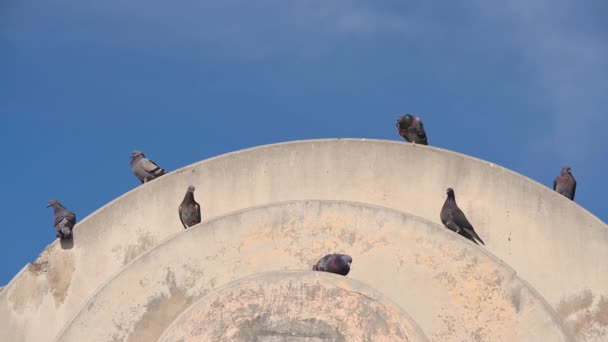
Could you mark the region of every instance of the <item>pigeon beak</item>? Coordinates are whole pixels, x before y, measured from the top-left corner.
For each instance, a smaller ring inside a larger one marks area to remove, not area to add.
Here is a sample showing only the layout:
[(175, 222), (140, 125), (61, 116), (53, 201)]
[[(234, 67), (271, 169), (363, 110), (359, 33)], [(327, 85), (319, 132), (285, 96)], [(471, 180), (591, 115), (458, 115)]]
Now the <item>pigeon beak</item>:
[(46, 208), (50, 207), (52, 205), (48, 204), (47, 204)]

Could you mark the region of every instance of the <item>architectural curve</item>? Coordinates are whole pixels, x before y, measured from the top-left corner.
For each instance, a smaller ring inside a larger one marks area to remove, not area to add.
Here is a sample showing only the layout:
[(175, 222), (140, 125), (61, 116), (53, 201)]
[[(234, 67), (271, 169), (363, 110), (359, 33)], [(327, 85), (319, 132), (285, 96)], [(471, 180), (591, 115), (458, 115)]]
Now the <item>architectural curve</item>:
[(442, 149), (393, 141), (357, 139), (330, 139), (291, 142), (257, 147), (223, 155), (190, 165), (132, 190), (101, 208), (80, 222), (75, 229), (73, 246), (54, 243), (47, 247), (35, 262), (25, 267), (0, 293), (0, 337), (12, 341), (38, 341), (57, 331), (95, 291), (97, 287), (136, 257), (182, 229), (177, 216), (177, 208), (188, 185), (193, 184), (206, 219), (247, 207), (290, 200), (313, 199), (353, 201), (388, 207), (418, 215), (436, 223), (446, 187), (454, 187), (459, 204), (487, 244), (487, 249), (513, 267), (542, 293), (582, 341), (604, 340), (608, 335), (608, 262), (608, 230), (605, 224), (575, 203), (527, 178), (493, 164)]
[(347, 253), (353, 257), (353, 265), (348, 276), (371, 286), (411, 314), (430, 340), (439, 340), (572, 341), (557, 315), (538, 293), (516, 275), (514, 271), (484, 250), (440, 226), (426, 220), (390, 209), (354, 203), (327, 201), (298, 201), (258, 207), (240, 211), (212, 220), (187, 230), (158, 245), (131, 263), (99, 290), (66, 327), (58, 341), (67, 342), (89, 339), (97, 341), (116, 340), (133, 342), (156, 340), (173, 320), (194, 302), (214, 290), (240, 278), (275, 270), (307, 270), (324, 254), (335, 252)]
[(240, 279), (212, 292), (196, 302), (177, 317), (158, 340), (169, 342), (180, 341), (184, 342), (234, 340), (243, 341), (284, 340), (286, 335), (292, 340), (339, 341), (429, 341), (412, 318), (403, 310), (380, 293), (351, 278), (323, 272), (301, 271), (274, 271)]

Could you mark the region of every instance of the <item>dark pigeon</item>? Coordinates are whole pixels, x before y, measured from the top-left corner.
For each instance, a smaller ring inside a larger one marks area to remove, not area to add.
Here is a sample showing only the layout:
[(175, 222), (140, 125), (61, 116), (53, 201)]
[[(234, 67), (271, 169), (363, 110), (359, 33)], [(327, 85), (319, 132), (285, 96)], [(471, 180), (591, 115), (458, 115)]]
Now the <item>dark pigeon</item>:
[(180, 219), (185, 229), (201, 222), (201, 218), (200, 205), (195, 201), (194, 196), (195, 186), (189, 186), (186, 193), (184, 198), (178, 209)]
[(145, 157), (144, 153), (140, 151), (133, 151), (131, 155), (131, 168), (136, 177), (140, 180), (142, 184), (152, 180), (165, 174), (167, 172), (160, 167), (153, 161)]
[(396, 121), (396, 126), (398, 130), (400, 136), (402, 136), (406, 141), (410, 142), (424, 145), (428, 145), (427, 136), (422, 122), (419, 117), (410, 114), (406, 114), (398, 117)]
[(571, 168), (568, 166), (564, 166), (561, 171), (560, 175), (555, 178), (553, 185), (553, 190), (572, 200), (574, 200), (576, 188), (576, 181), (571, 172)]
[(454, 191), (452, 188), (447, 188), (447, 197), (441, 210), (440, 217), (443, 224), (449, 229), (461, 235), (477, 244), (477, 239), (481, 244), (485, 245), (485, 244), (475, 231), (473, 227), (456, 203)]
[(53, 199), (48, 202), (47, 207), (54, 207), (54, 226), (57, 232), (55, 236), (63, 240), (68, 240), (72, 238), (72, 232), (73, 228), (76, 223), (76, 218), (75, 213), (63, 207), (61, 203), (54, 199)]
[(314, 265), (312, 269), (316, 271), (328, 272), (338, 274), (345, 276), (349, 273), (352, 261), (352, 257), (348, 255), (344, 254), (328, 254), (319, 260), (316, 265)]

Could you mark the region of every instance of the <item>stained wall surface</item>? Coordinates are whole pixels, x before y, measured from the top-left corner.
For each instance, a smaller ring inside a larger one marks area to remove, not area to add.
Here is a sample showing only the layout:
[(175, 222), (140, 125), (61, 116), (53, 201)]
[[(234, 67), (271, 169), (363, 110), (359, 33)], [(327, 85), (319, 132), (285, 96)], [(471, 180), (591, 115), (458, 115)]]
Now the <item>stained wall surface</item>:
[(337, 342), (358, 341), (428, 341), (413, 319), (398, 306), (388, 300), (380, 293), (351, 278), (323, 272), (299, 271), (274, 271), (240, 279), (205, 296), (179, 315), (158, 341), (170, 342), (229, 341), (333, 341)]
[(310, 270), (313, 264), (327, 253), (346, 253), (352, 256), (353, 263), (349, 277), (367, 284), (411, 314), (429, 339), (435, 341), (571, 341), (553, 309), (508, 267), (482, 249), (434, 223), (389, 209), (352, 203), (308, 201), (264, 206), (233, 213), (192, 228), (157, 246), (130, 264), (95, 295), (64, 331), (59, 341), (68, 342), (90, 339), (96, 341), (116, 340), (134, 342), (155, 341), (176, 317), (194, 302), (214, 290), (240, 278), (275, 270)]
[[(399, 142), (358, 139), (332, 139), (294, 142), (258, 147), (221, 156), (190, 165), (137, 188), (103, 207), (76, 226), (73, 245), (51, 244), (35, 262), (23, 269), (0, 293), (0, 338), (12, 341), (42, 341), (58, 332), (100, 285), (137, 256), (183, 229), (177, 217), (177, 208), (189, 184), (197, 186), (196, 196), (202, 206), (204, 217), (209, 218), (252, 206), (291, 200), (314, 199), (354, 201), (387, 207), (417, 215), (437, 223), (447, 186), (455, 189), (458, 202), (487, 244), (485, 248), (511, 266), (546, 298), (581, 340), (600, 341), (608, 338), (608, 262), (608, 230), (605, 224), (579, 206), (534, 181), (493, 164), (437, 148)], [(126, 165), (125, 176), (131, 176)]]

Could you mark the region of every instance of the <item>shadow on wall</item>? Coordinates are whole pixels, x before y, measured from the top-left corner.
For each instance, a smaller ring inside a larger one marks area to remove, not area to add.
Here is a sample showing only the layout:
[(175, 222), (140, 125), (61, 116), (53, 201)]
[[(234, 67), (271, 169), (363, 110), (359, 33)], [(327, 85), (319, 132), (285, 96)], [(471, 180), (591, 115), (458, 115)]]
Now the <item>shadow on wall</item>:
[(74, 238), (72, 235), (72, 238), (68, 240), (66, 240), (60, 239), (60, 244), (62, 249), (67, 250), (72, 249), (74, 245), (74, 241), (73, 243)]

